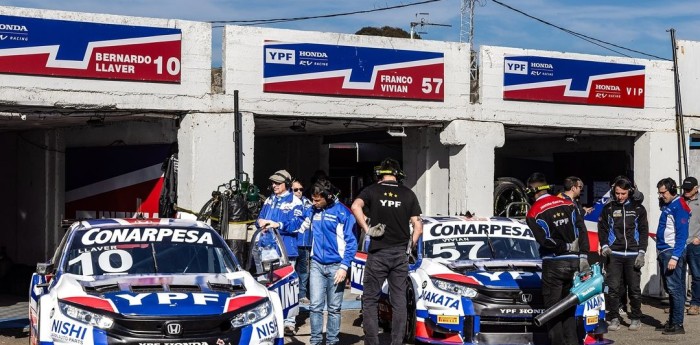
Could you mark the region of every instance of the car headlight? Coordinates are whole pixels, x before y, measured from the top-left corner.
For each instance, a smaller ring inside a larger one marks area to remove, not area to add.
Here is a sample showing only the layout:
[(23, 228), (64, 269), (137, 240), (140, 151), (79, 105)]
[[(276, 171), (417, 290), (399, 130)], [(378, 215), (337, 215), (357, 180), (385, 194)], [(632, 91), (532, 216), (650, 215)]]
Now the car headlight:
[(256, 322), (262, 319), (270, 314), (272, 310), (271, 302), (267, 301), (251, 309), (235, 314), (230, 321), (233, 328), (241, 328)]
[(470, 298), (473, 298), (477, 296), (477, 290), (458, 283), (451, 282), (435, 278), (431, 278), (432, 284), (437, 288), (443, 291), (450, 293), (459, 295)]
[(108, 329), (112, 327), (114, 322), (112, 318), (106, 316), (82, 309), (73, 305), (69, 304), (59, 301), (58, 304), (61, 312), (66, 316), (74, 320), (93, 326), (103, 329)]

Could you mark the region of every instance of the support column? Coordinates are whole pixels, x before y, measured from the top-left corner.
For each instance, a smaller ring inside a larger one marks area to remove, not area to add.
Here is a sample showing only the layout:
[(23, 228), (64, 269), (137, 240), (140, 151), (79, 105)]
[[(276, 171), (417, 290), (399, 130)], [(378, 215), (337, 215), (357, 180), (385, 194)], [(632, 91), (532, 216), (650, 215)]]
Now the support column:
[[(208, 114), (194, 113), (187, 115), (182, 119), (178, 133), (179, 150), (178, 191), (178, 205), (184, 208), (198, 211), (211, 196), (211, 192), (219, 185), (234, 178), (235, 160), (234, 133), (235, 122), (233, 113)], [(243, 134), (243, 141), (247, 140)]]
[(495, 148), (503, 146), (505, 139), (504, 127), (501, 123), (489, 122), (482, 122), (463, 120), (454, 120), (441, 132), (440, 139), (442, 144), (449, 147), (449, 215), (463, 214), (469, 211), (480, 216), (493, 216), (493, 196), (495, 161)]
[(403, 183), (415, 192), (421, 205), (424, 214), (429, 215), (448, 214), (449, 166), (449, 149), (440, 142), (440, 128), (406, 128), (407, 137), (403, 139), (403, 169), (407, 176)]
[(242, 113), (242, 125), (241, 138), (243, 150), (243, 160), (242, 164), (243, 172), (247, 173), (253, 184), (254, 182), (254, 155), (255, 137), (254, 133), (255, 129), (254, 115), (251, 113)]
[[(657, 189), (656, 185), (661, 178), (672, 177), (674, 181), (678, 179), (678, 159), (677, 138), (675, 132), (647, 132), (637, 138), (634, 145), (634, 180), (639, 190), (645, 195), (644, 204), (648, 215), (649, 233), (656, 233), (660, 214), (660, 210), (658, 204)], [(659, 277), (655, 241), (649, 238), (645, 259), (646, 263), (642, 269), (641, 286), (643, 294), (653, 296), (663, 296), (663, 287)]]

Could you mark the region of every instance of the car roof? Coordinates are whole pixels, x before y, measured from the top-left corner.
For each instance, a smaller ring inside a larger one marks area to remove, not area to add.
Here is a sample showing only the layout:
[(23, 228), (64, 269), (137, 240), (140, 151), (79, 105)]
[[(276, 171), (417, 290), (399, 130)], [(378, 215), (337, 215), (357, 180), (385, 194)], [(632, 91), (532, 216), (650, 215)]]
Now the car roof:
[(71, 227), (72, 230), (86, 230), (94, 228), (122, 228), (126, 226), (129, 227), (167, 227), (190, 228), (199, 228), (213, 230), (210, 226), (203, 222), (194, 220), (165, 218), (150, 218), (146, 219), (136, 218), (109, 218), (105, 219), (92, 219), (84, 220), (74, 223)]

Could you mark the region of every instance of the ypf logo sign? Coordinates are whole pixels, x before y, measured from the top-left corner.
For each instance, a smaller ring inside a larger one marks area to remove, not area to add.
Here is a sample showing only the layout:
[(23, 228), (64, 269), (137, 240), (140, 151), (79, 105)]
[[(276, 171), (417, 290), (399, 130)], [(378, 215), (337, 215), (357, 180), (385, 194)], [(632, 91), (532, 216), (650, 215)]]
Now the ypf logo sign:
[(518, 74), (527, 75), (528, 73), (528, 63), (524, 61), (509, 60), (505, 60), (505, 73)]
[(265, 59), (265, 63), (283, 64), (287, 64), (294, 65), (295, 63), (295, 50), (284, 49), (266, 48)]

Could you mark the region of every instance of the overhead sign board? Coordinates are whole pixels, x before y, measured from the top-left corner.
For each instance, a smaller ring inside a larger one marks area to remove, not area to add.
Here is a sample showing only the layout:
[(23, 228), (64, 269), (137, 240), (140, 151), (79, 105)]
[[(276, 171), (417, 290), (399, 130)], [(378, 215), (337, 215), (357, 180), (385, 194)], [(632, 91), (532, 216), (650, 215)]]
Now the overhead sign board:
[(645, 90), (645, 66), (639, 65), (613, 63), (532, 56), (506, 56), (504, 60), (504, 82), (503, 99), (512, 100), (593, 105), (644, 108)]
[(263, 92), (321, 95), (408, 99), (438, 101), (444, 101), (444, 53), (433, 52), (304, 43), (290, 43), (266, 41), (264, 45), (264, 79)]
[(82, 22), (0, 15), (0, 73), (83, 78), (179, 83), (181, 75), (181, 30), (177, 29)]

